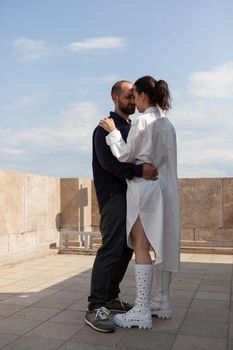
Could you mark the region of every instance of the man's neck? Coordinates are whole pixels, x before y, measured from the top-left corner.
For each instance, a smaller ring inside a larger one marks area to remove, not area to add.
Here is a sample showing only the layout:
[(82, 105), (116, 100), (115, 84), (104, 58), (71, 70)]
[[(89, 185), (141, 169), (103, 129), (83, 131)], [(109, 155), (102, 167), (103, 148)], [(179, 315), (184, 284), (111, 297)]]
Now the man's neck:
[(127, 122), (129, 122), (129, 115), (125, 114), (120, 111), (115, 109), (114, 112)]

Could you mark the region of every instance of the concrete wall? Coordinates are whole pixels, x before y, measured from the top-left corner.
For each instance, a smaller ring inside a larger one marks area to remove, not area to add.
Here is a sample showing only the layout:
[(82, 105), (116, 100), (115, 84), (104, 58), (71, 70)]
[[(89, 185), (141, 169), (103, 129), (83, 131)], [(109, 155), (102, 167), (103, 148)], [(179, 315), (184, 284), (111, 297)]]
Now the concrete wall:
[(60, 214), (60, 179), (56, 178), (16, 172), (10, 171), (0, 171), (0, 260), (6, 260), (14, 259), (18, 257), (23, 258), (34, 252), (35, 254), (49, 250), (50, 245), (58, 242), (59, 238)]
[[(0, 171), (0, 261), (7, 258), (24, 257), (28, 254), (48, 250), (50, 245), (59, 242), (59, 228), (76, 229), (98, 231), (99, 219), (98, 205), (92, 180), (77, 178), (60, 179), (56, 178), (8, 171)], [(200, 242), (204, 245), (229, 247), (233, 247), (233, 178), (205, 178), (200, 179), (180, 179), (180, 200), (181, 236), (182, 242)]]
[[(180, 209), (181, 231), (181, 240), (184, 242), (200, 242), (207, 245), (233, 247), (233, 178), (198, 178), (196, 179), (179, 179), (180, 191)], [(62, 228), (80, 227), (80, 220), (84, 223), (81, 226), (87, 229), (98, 230), (99, 218), (98, 207), (94, 188), (93, 181), (89, 180), (75, 179), (61, 179)], [(79, 217), (81, 212), (86, 213), (83, 220)], [(85, 199), (81, 201), (80, 197), (81, 192)]]
[[(94, 226), (92, 220), (92, 214), (93, 188), (92, 181), (87, 179), (77, 178), (78, 179), (70, 178), (62, 178), (61, 181), (61, 228), (78, 229), (87, 231), (92, 230)], [(94, 205), (96, 205), (95, 200), (94, 196)]]
[(200, 241), (210, 243), (208, 245), (233, 246), (233, 178), (203, 178), (199, 179), (180, 179), (180, 197), (181, 239), (185, 241), (192, 241), (196, 242)]

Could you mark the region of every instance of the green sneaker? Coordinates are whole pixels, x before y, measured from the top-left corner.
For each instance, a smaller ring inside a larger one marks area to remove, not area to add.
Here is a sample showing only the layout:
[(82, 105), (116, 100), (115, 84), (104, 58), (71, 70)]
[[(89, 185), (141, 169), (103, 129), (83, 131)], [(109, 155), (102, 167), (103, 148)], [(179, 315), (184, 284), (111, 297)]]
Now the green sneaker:
[(133, 305), (130, 304), (124, 301), (119, 298), (114, 298), (116, 299), (112, 299), (112, 300), (105, 303), (105, 307), (110, 311), (117, 312), (126, 312), (132, 309)]
[(92, 310), (93, 311), (86, 311), (85, 318), (85, 322), (91, 327), (97, 331), (104, 332), (113, 332), (115, 329), (114, 322), (109, 317), (109, 310), (108, 310), (104, 307), (100, 307), (100, 308)]

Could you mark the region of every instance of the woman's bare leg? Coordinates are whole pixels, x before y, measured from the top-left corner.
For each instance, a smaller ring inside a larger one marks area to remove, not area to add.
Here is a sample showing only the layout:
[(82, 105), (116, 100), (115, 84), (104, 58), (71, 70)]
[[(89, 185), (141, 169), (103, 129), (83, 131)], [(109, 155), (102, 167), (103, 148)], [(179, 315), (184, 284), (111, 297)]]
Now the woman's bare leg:
[(135, 263), (138, 264), (152, 264), (152, 260), (149, 252), (150, 248), (150, 244), (147, 238), (142, 225), (141, 220), (139, 215), (133, 226), (131, 230), (131, 237), (134, 251), (135, 255)]

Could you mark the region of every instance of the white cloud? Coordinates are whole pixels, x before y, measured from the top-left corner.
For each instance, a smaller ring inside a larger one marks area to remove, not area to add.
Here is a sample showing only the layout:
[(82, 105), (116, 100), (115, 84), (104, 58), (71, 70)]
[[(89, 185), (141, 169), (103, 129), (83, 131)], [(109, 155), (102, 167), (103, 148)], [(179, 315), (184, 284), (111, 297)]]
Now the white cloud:
[(89, 38), (85, 39), (82, 41), (73, 42), (68, 45), (68, 49), (75, 52), (86, 51), (100, 50), (107, 49), (112, 49), (121, 48), (125, 46), (126, 44), (124, 39), (120, 37), (92, 37), (94, 38)]
[[(233, 140), (232, 136), (233, 124), (233, 106), (232, 99), (225, 100), (233, 95), (233, 62), (223, 64), (215, 69), (203, 72), (196, 72), (190, 75), (188, 80), (189, 84), (189, 91), (190, 95), (185, 95), (185, 91), (181, 91), (181, 95), (177, 95), (172, 109), (170, 113), (170, 119), (174, 124), (176, 128), (178, 137), (178, 172), (180, 177), (217, 177), (232, 176), (233, 168)], [(220, 102), (220, 98), (225, 99)]]
[(51, 46), (48, 46), (44, 41), (21, 37), (13, 41), (13, 47), (15, 51), (15, 54), (19, 55), (22, 59), (22, 60), (29, 61), (40, 59), (40, 58), (54, 55), (56, 52), (56, 48)]
[(38, 90), (36, 90), (31, 93), (32, 94), (27, 95), (23, 95), (18, 98), (10, 103), (8, 106), (4, 106), (0, 107), (0, 110), (6, 111), (13, 112), (23, 109), (37, 106), (42, 101), (46, 98), (47, 98), (49, 94), (48, 91)]
[(48, 94), (46, 91), (38, 90), (37, 90), (32, 93), (33, 94), (21, 96), (19, 99), (19, 104), (23, 107), (29, 107), (33, 106), (38, 105), (39, 102), (42, 102), (40, 101), (48, 96)]
[(174, 110), (170, 118), (176, 127), (178, 138), (178, 172), (180, 177), (203, 177), (230, 176), (233, 171), (233, 140), (232, 136), (233, 124), (233, 106), (219, 106), (215, 107), (210, 105), (205, 101), (201, 104), (197, 103), (196, 107), (194, 100), (191, 104), (187, 103)]
[(88, 76), (82, 77), (77, 79), (78, 82), (96, 82), (102, 84), (111, 83), (117, 81), (118, 79), (117, 75), (113, 74), (108, 74), (110, 75), (105, 75), (97, 77), (93, 76)]
[[(25, 130), (0, 129), (0, 149), (2, 150), (2, 154), (11, 154), (15, 156), (20, 156), (23, 154), (47, 154), (63, 152), (74, 152), (78, 154), (90, 154), (91, 150), (92, 133), (99, 120), (101, 115), (96, 104), (91, 102), (84, 102), (82, 103), (75, 103), (71, 105), (56, 116), (53, 117), (54, 125), (45, 126), (37, 128), (33, 128)], [(20, 150), (18, 153), (14, 150)]]
[(85, 40), (70, 43), (67, 47), (60, 47), (56, 45), (49, 45), (44, 41), (40, 39), (34, 39), (23, 37), (19, 37), (13, 41), (12, 45), (14, 50), (14, 53), (18, 56), (24, 61), (31, 61), (40, 59), (46, 57), (54, 56), (63, 54), (69, 52), (95, 51), (94, 52), (101, 50), (101, 51), (106, 50), (118, 49), (126, 46), (126, 42), (124, 38), (118, 37), (96, 37), (84, 39)]
[(205, 71), (198, 71), (191, 74), (188, 81), (188, 90), (193, 96), (201, 98), (226, 98), (233, 97), (233, 62), (228, 62), (211, 70)]
[(1, 157), (12, 157), (16, 156), (16, 157), (20, 156), (24, 154), (24, 151), (19, 149), (4, 147), (6, 148), (0, 148), (0, 153)]

